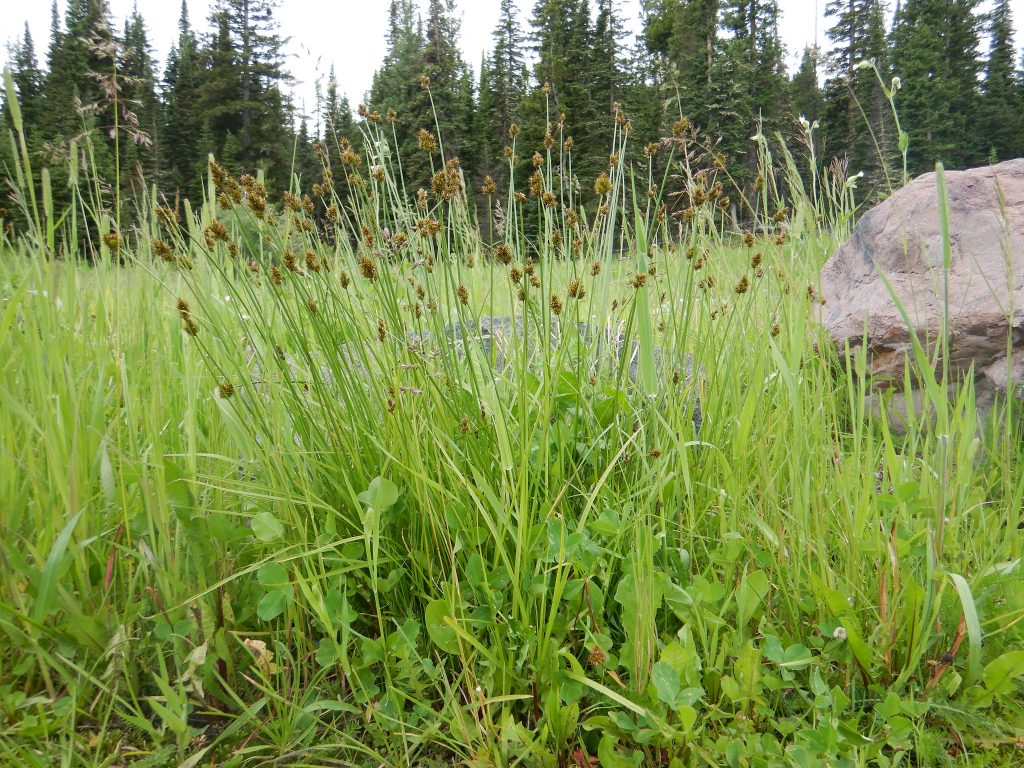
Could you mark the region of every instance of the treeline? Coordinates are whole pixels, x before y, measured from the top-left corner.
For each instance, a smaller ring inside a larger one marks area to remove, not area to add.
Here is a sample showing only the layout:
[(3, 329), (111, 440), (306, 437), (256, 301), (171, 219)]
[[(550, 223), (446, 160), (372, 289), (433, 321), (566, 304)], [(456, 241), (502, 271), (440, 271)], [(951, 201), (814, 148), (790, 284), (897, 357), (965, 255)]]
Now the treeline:
[[(585, 196), (607, 163), (614, 130), (628, 131), (637, 156), (685, 118), (692, 136), (724, 161), (739, 184), (756, 183), (756, 134), (781, 136), (806, 161), (812, 148), (819, 165), (838, 160), (868, 177), (861, 189), (888, 187), (887, 173), (902, 173), (899, 134), (871, 60), (887, 87), (898, 77), (896, 104), (909, 137), (909, 172), (928, 170), (937, 159), (956, 167), (1024, 155), (1024, 85), (1008, 0), (983, 15), (980, 0), (902, 0), (890, 27), (885, 0), (828, 0), (828, 53), (807, 47), (797, 72), (786, 72), (778, 0), (641, 0), (642, 34), (628, 36), (617, 0), (536, 0), (528, 20), (518, 18), (513, 0), (503, 0), (491, 51), (479, 62), (464, 61), (454, 0), (390, 0), (386, 55), (355, 115), (331, 70), (313, 116), (299, 116), (291, 101), (276, 0), (217, 0), (204, 31), (194, 29), (183, 1), (177, 39), (160, 72), (144, 20), (136, 9), (120, 30), (114, 28), (106, 0), (70, 0), (63, 20), (53, 4), (50, 41), (42, 64), (28, 27), (8, 57), (35, 166), (50, 168), (58, 196), (72, 145), (118, 198), (127, 201), (154, 182), (169, 200), (201, 197), (209, 153), (233, 173), (262, 171), (272, 189), (284, 191), (296, 173), (306, 188), (319, 178), (322, 157), (339, 167), (351, 140), (358, 151), (360, 119), (390, 123), (409, 191), (428, 184), (431, 156), (418, 150), (425, 129), (450, 157), (457, 156), (468, 179), (478, 183), (489, 175), (504, 195), (513, 141), (524, 187), (535, 152), (561, 152)], [(0, 142), (0, 162), (11, 168), (10, 142)], [(797, 119), (820, 125), (811, 139)]]

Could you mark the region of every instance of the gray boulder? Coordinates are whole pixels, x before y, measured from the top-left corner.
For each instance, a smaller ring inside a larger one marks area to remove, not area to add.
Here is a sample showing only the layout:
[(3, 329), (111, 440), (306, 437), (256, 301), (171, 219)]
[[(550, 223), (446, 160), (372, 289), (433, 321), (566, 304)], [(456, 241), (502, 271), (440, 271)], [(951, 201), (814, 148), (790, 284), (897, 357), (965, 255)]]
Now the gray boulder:
[[(822, 269), (820, 289), (827, 303), (819, 309), (819, 318), (841, 350), (847, 343), (856, 348), (867, 338), (868, 370), (877, 388), (902, 385), (905, 359), (913, 354), (912, 330), (930, 353), (942, 334), (947, 279), (950, 366), (959, 379), (973, 369), (982, 416), (998, 393), (1021, 396), (1024, 378), (1024, 158), (986, 167), (946, 173), (951, 257), (948, 275), (944, 274), (943, 241), (936, 173), (922, 175), (866, 214), (857, 225), (851, 239), (838, 250)], [(894, 296), (908, 314), (910, 326), (903, 320)]]

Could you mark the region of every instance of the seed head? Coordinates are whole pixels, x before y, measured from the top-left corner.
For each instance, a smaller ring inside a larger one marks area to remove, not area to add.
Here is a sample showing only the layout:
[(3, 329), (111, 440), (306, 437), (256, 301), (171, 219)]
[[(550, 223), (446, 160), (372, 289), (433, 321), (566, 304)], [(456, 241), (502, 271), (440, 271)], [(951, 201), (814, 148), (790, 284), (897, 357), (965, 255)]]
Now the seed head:
[(312, 298), (307, 301), (307, 307), (312, 316), (316, 316), (318, 313), (318, 306)]
[(750, 282), (748, 277), (745, 273), (740, 281), (736, 284), (735, 288), (735, 292), (741, 295), (747, 292), (749, 288)]
[(762, 262), (763, 256), (762, 252), (758, 252), (754, 254), (751, 260), (751, 268), (755, 269), (759, 267)]
[(431, 83), (430, 76), (424, 75), (419, 78), (419, 84), (420, 88), (425, 90), (430, 88)]
[(607, 173), (602, 172), (597, 178), (594, 185), (595, 193), (600, 197), (604, 197), (612, 191), (612, 183)]
[(387, 333), (387, 327), (385, 322), (381, 317), (377, 323), (377, 334), (380, 341), (384, 343)]
[(417, 143), (420, 150), (427, 152), (431, 152), (437, 149), (437, 142), (435, 136), (424, 128), (421, 128), (417, 135)]
[(232, 397), (235, 392), (234, 386), (229, 381), (223, 380), (218, 385), (218, 391), (221, 398), (226, 400)]
[(557, 199), (555, 195), (552, 191), (545, 191), (542, 196), (542, 200), (544, 207), (550, 209), (554, 208), (557, 204)]
[(598, 261), (594, 261), (591, 266), (590, 272), (591, 276), (597, 276), (601, 273), (602, 267), (601, 263)]
[(572, 152), (574, 145), (574, 141), (572, 135), (566, 138), (564, 145), (564, 150), (567, 154)]
[(457, 296), (459, 301), (463, 306), (468, 305), (469, 299), (469, 294), (468, 290), (465, 285), (460, 283), (456, 291)]
[(535, 168), (539, 168), (544, 163), (544, 159), (542, 155), (538, 152), (534, 152), (532, 156), (532, 163)]
[(561, 299), (557, 293), (552, 293), (550, 297), (550, 307), (553, 314), (557, 316), (561, 314), (563, 310), (563, 304)]
[(514, 140), (518, 136), (520, 132), (520, 128), (517, 123), (513, 122), (510, 126), (508, 132), (509, 137)]
[(544, 146), (546, 150), (551, 150), (555, 145), (555, 141), (549, 129), (545, 135), (543, 140)]
[(481, 187), (481, 193), (486, 196), (489, 196), (495, 193), (496, 189), (496, 184), (492, 177), (488, 174), (485, 178)]
[(347, 289), (349, 287), (351, 280), (349, 275), (347, 271), (342, 271), (339, 276), (339, 280), (340, 284), (343, 289)]
[(685, 118), (680, 119), (675, 121), (672, 126), (673, 136), (680, 139), (690, 128), (690, 124), (689, 120)]
[(643, 273), (637, 272), (629, 282), (633, 287), (638, 289), (644, 286), (648, 277), (647, 273)]
[(378, 269), (374, 260), (369, 256), (365, 254), (360, 257), (360, 272), (362, 276), (370, 282), (373, 283), (377, 280), (378, 274)]
[(514, 193), (514, 198), (517, 203), (521, 204), (525, 204), (527, 201), (527, 195), (521, 191)]
[(744, 233), (743, 241), (745, 246), (749, 248), (753, 247), (755, 240), (754, 236), (751, 232)]
[(159, 239), (152, 239), (151, 246), (154, 254), (155, 254), (162, 260), (167, 263), (172, 263), (174, 260), (174, 252), (172, 247), (164, 241)]
[(503, 265), (508, 265), (512, 260), (512, 255), (511, 250), (504, 242), (496, 247), (494, 256), (496, 261)]

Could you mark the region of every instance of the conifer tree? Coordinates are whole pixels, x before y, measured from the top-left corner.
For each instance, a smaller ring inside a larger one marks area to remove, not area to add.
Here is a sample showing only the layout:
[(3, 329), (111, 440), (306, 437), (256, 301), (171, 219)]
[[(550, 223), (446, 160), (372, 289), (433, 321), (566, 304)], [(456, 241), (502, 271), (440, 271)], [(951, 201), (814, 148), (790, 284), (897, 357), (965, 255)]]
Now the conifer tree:
[(834, 46), (827, 59), (831, 75), (825, 86), (826, 106), (823, 133), (827, 141), (825, 149), (829, 156), (845, 156), (849, 158), (851, 172), (865, 171), (869, 184), (886, 185), (894, 179), (885, 173), (893, 171), (898, 153), (890, 109), (875, 74), (871, 69), (860, 66), (862, 62), (873, 62), (885, 80), (889, 79), (890, 66), (885, 29), (884, 9), (881, 0), (829, 0), (825, 7), (826, 14), (835, 21), (827, 33)]
[(242, 169), (251, 172), (263, 168), (271, 179), (282, 185), (287, 185), (291, 159), (291, 108), (282, 89), (291, 80), (284, 68), (283, 47), (286, 41), (280, 36), (275, 15), (278, 0), (217, 0), (212, 18), (217, 28), (209, 49), (209, 65), (204, 84), (205, 106), (211, 118), (223, 131), (213, 131), (226, 142), (229, 130), (237, 147), (237, 161)]
[(179, 32), (177, 41), (169, 53), (163, 80), (163, 93), (165, 121), (159, 140), (162, 144), (161, 152), (165, 170), (163, 192), (171, 198), (179, 193), (193, 200), (199, 200), (205, 160), (200, 153), (200, 143), (203, 125), (198, 96), (201, 74), (197, 39), (190, 26), (187, 0), (182, 0), (178, 28)]
[(668, 111), (670, 121), (682, 116), (704, 129), (711, 123), (710, 96), (718, 88), (712, 76), (719, 44), (719, 13), (721, 0), (659, 0), (658, 4), (650, 10), (645, 28), (645, 41), (649, 50), (660, 57), (663, 61), (666, 96), (677, 102), (675, 108)]
[(156, 94), (155, 81), (155, 64), (144, 21), (136, 6), (126, 22), (120, 53), (120, 74), (123, 159), (122, 164), (122, 185), (127, 188), (135, 185), (140, 178), (136, 171), (141, 171), (141, 177), (150, 183), (157, 181), (160, 165), (161, 105)]
[(479, 131), (480, 147), (479, 157), (480, 175), (490, 175), (503, 185), (507, 182), (507, 163), (502, 153), (503, 147), (508, 143), (510, 127), (521, 119), (521, 106), (527, 90), (528, 78), (523, 51), (525, 40), (513, 0), (501, 0), (499, 20), (492, 34), (494, 49), (490, 56), (484, 56), (481, 65), (477, 127)]
[(979, 76), (982, 66), (978, 56), (979, 18), (975, 11), (979, 0), (905, 0), (896, 18), (893, 34), (894, 71), (903, 81), (900, 95), (901, 119), (910, 136), (910, 164), (914, 174), (933, 169), (935, 162), (942, 161), (949, 167), (967, 167), (983, 160), (988, 148), (982, 149), (978, 122)]
[(22, 38), (16, 44), (13, 49), (10, 63), (13, 81), (19, 98), (23, 119), (27, 133), (32, 133), (42, 117), (43, 99), (42, 91), (44, 76), (39, 67), (33, 40), (28, 24), (26, 22)]
[(984, 142), (980, 149), (988, 154), (988, 159), (993, 162), (1020, 156), (1024, 151), (1024, 125), (1021, 121), (1024, 105), (1015, 70), (1015, 51), (1013, 37), (1013, 23), (1009, 0), (999, 0), (988, 16), (988, 34), (990, 46), (985, 68), (985, 77), (982, 88), (982, 107), (979, 121), (980, 135)]
[(724, 34), (719, 42), (720, 51), (713, 64), (712, 73), (713, 88), (710, 105), (712, 132), (722, 137), (719, 149), (736, 168), (745, 163), (747, 173), (737, 172), (739, 180), (751, 179), (757, 164), (756, 146), (750, 139), (760, 131), (766, 138), (783, 131), (790, 133), (793, 127), (779, 26), (780, 13), (777, 0), (728, 0), (722, 3), (722, 23)]
[(799, 69), (791, 81), (791, 102), (794, 115), (803, 118), (811, 125), (818, 121), (820, 127), (815, 133), (813, 150), (819, 161), (823, 159), (823, 146), (821, 135), (820, 122), (824, 116), (825, 108), (824, 96), (818, 80), (818, 65), (820, 58), (820, 51), (815, 47), (807, 46), (804, 50)]
[(384, 60), (374, 75), (370, 93), (370, 104), (378, 111), (386, 114), (393, 109), (396, 117), (392, 127), (405, 174), (419, 184), (425, 183), (426, 168), (430, 166), (417, 150), (417, 131), (428, 126), (424, 109), (425, 95), (419, 85), (419, 79), (422, 74), (422, 62), (424, 43), (421, 26), (417, 22), (413, 0), (391, 0), (389, 7), (387, 49)]
[(522, 110), (524, 131), (518, 142), (518, 154), (523, 165), (519, 178), (524, 180), (532, 170), (528, 162), (535, 151), (544, 152), (544, 138), (549, 133), (556, 137), (561, 116), (565, 115), (565, 131), (574, 138), (573, 172), (581, 179), (581, 188), (588, 189), (592, 184), (592, 179), (606, 164), (608, 144), (602, 144), (596, 129), (602, 119), (611, 121), (605, 114), (606, 104), (598, 105), (591, 96), (590, 89), (593, 83), (581, 62), (592, 44), (589, 1), (585, 0), (537, 0), (530, 23), (532, 28), (532, 45), (536, 58), (533, 87), (524, 99)]

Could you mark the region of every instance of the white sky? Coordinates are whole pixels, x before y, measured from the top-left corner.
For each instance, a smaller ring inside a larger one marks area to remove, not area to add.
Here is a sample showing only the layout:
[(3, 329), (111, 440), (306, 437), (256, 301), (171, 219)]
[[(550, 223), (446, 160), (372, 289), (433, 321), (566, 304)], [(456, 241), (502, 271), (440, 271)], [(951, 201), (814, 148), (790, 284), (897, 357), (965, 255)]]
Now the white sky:
[[(288, 67), (296, 78), (295, 105), (311, 114), (315, 107), (314, 84), (319, 77), (325, 81), (332, 62), (335, 66), (341, 90), (348, 95), (353, 107), (362, 100), (384, 55), (388, 0), (281, 0), (278, 14), (283, 35), (290, 37)], [(109, 0), (116, 29), (123, 29), (123, 22), (136, 2), (144, 18), (162, 71), (163, 61), (176, 36), (181, 0)], [(821, 12), (826, 0), (781, 0), (783, 37), (793, 69), (804, 47), (817, 39), (824, 45), (827, 25)], [(27, 20), (42, 64), (48, 44), (51, 0), (0, 0), (0, 44), (15, 42)], [(483, 52), (491, 47), (491, 33), (498, 18), (499, 0), (455, 0), (462, 17), (462, 47), (466, 58), (476, 72)], [(187, 0), (193, 29), (205, 31), (212, 0)], [(1024, 41), (1024, 0), (1013, 0), (1011, 4), (1017, 29), (1018, 50)], [(619, 0), (619, 8), (630, 21), (629, 28), (637, 28), (639, 0)], [(524, 29), (535, 0), (517, 0)], [(58, 0), (62, 19), (67, 0)], [(427, 0), (418, 0), (423, 8)]]

